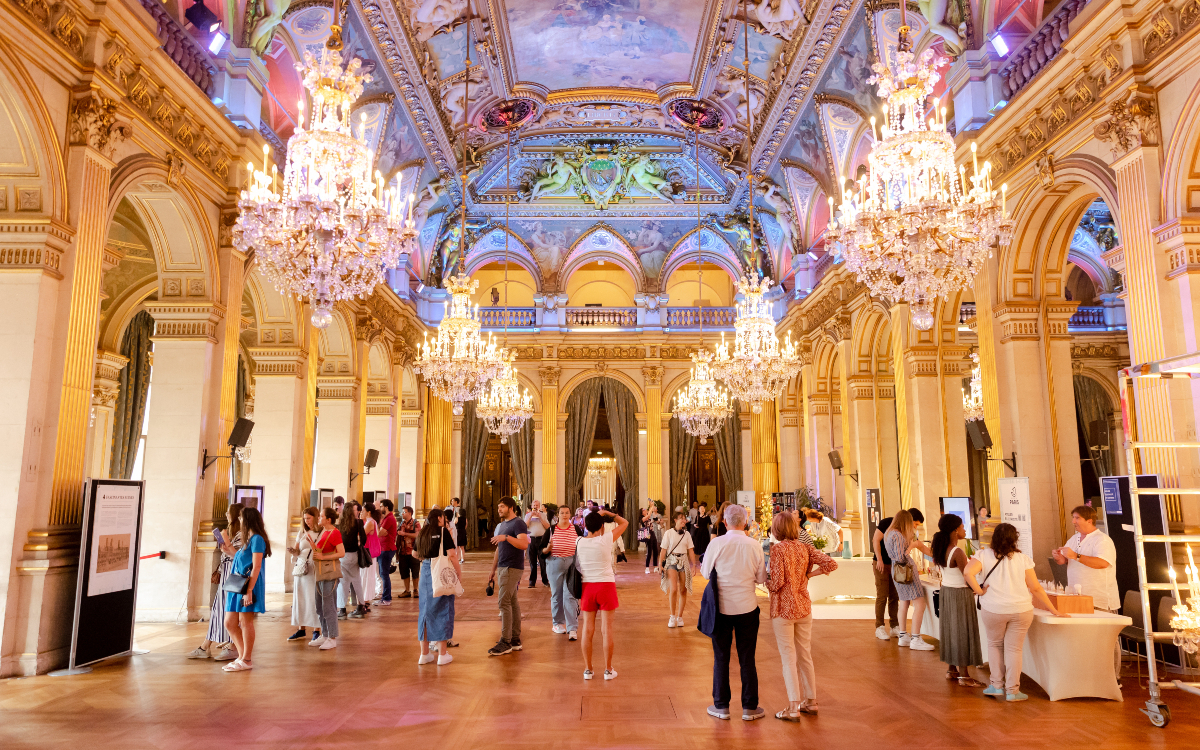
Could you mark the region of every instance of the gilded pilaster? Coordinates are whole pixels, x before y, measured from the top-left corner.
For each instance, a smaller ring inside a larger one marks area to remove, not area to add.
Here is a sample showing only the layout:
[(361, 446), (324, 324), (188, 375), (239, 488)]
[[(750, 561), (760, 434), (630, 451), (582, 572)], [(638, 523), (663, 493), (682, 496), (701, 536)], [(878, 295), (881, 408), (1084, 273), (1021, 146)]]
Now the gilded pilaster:
[(753, 483), (756, 499), (760, 499), (764, 493), (771, 493), (779, 491), (778, 439), (776, 405), (773, 400), (762, 403), (762, 411), (758, 413), (751, 413), (751, 428)]
[[(554, 501), (558, 497), (557, 484), (557, 427), (559, 423), (557, 408), (559, 378), (561, 374), (561, 368), (554, 364), (542, 366), (538, 368), (542, 389), (542, 502)], [(654, 485), (650, 485), (653, 492)]]
[(426, 416), (424, 462), (424, 489), (420, 511), (424, 511), (436, 505), (445, 505), (454, 493), (451, 483), (451, 446), (453, 427), (452, 403), (437, 398), (424, 386), (425, 391)]
[[(217, 326), (218, 354), (220, 358), (219, 405), (215, 443), (211, 435), (208, 447), (210, 454), (222, 454), (228, 449), (227, 440), (237, 420), (238, 352), (241, 328), (241, 305), (246, 269), (246, 256), (228, 244), (229, 232), (220, 232), (223, 246), (218, 249), (222, 288), (214, 293), (214, 297), (222, 301), (228, 312)], [(213, 520), (224, 518), (229, 501), (230, 471), (219, 471), (214, 474), (213, 491)], [(232, 210), (222, 213), (222, 222), (231, 223), (235, 215)]]
[[(653, 500), (662, 500), (662, 429), (646, 429), (646, 438), (648, 499)], [(659, 428), (662, 416), (661, 391), (661, 382), (664, 372), (664, 367), (660, 365), (646, 365), (642, 369), (645, 386), (646, 410), (645, 421), (649, 428)]]

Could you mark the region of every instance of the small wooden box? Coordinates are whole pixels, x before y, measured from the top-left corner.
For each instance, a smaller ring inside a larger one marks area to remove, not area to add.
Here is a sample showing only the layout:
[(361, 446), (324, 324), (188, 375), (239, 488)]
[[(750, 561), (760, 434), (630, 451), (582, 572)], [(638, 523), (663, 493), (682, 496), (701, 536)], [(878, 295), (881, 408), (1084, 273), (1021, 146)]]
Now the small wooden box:
[(1085, 595), (1071, 595), (1051, 593), (1047, 593), (1048, 598), (1053, 603), (1060, 613), (1075, 614), (1090, 614), (1094, 613), (1093, 597)]

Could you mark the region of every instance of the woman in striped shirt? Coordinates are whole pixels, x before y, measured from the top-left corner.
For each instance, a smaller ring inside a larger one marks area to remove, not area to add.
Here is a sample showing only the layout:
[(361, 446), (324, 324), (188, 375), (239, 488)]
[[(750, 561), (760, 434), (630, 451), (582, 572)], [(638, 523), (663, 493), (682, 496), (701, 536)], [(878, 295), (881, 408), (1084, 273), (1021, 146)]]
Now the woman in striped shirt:
[(551, 603), (553, 626), (553, 632), (557, 634), (567, 633), (569, 640), (577, 640), (577, 627), (579, 603), (572, 595), (565, 581), (566, 571), (575, 565), (575, 548), (580, 532), (572, 522), (572, 511), (566, 504), (558, 507), (557, 522), (545, 536), (542, 550), (551, 589)]

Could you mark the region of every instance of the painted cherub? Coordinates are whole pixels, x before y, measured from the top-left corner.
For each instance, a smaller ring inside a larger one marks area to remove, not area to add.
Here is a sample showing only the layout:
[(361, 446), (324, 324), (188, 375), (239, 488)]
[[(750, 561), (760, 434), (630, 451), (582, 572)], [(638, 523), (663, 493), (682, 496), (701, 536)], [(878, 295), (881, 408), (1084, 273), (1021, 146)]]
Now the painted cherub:
[(646, 154), (638, 154), (626, 167), (626, 174), (623, 185), (627, 189), (633, 183), (650, 193), (659, 195), (672, 201), (675, 197), (675, 190), (672, 184), (660, 174), (660, 166)]
[(532, 201), (546, 194), (556, 193), (565, 189), (573, 180), (578, 178), (578, 165), (568, 160), (565, 155), (557, 154), (543, 169), (548, 173), (534, 184), (526, 201)]

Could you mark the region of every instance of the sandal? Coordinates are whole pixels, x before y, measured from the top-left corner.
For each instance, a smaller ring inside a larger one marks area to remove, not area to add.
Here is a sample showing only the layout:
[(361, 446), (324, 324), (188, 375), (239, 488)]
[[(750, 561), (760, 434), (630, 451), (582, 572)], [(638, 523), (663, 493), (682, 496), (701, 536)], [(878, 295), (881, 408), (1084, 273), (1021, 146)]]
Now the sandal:
[(800, 722), (800, 712), (791, 713), (785, 709), (776, 713), (775, 718), (786, 721), (796, 722)]
[(802, 704), (799, 710), (802, 713), (810, 715), (818, 715), (818, 704), (814, 701)]
[(948, 670), (946, 674), (946, 680), (954, 680), (961, 679), (962, 675), (956, 670)]
[(238, 659), (223, 667), (223, 671), (229, 672), (248, 671), (254, 668), (252, 664), (245, 662), (240, 659)]
[(960, 686), (971, 688), (978, 688), (985, 687), (986, 684), (969, 677), (959, 677), (957, 681)]

